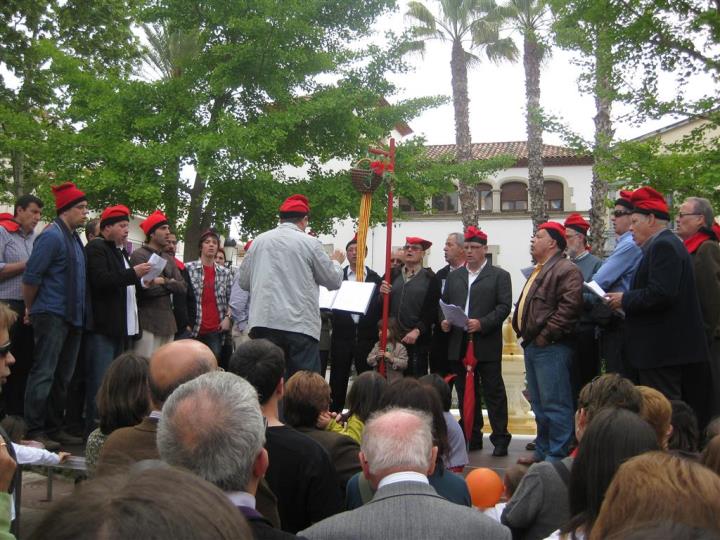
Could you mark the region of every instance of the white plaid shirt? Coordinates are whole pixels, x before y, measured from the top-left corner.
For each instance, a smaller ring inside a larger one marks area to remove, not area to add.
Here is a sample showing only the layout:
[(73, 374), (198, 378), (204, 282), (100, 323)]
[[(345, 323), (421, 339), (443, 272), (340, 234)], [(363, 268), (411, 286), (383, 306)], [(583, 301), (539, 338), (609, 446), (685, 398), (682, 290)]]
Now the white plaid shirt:
[[(228, 307), (232, 283), (232, 276), (229, 269), (218, 264), (214, 264), (215, 270), (215, 296), (217, 308), (221, 321), (225, 316), (229, 314)], [(196, 305), (196, 319), (193, 324), (192, 335), (194, 338), (198, 335), (202, 319), (202, 300), (204, 281), (204, 270), (202, 262), (198, 260), (187, 263), (186, 266), (195, 295)]]

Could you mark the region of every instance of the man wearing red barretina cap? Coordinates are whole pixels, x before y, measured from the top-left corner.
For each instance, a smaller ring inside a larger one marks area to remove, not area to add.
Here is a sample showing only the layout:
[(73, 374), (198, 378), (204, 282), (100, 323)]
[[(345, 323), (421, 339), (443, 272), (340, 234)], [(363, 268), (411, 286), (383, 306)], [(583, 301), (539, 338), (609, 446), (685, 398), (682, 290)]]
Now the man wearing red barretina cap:
[(91, 294), (92, 324), (88, 325), (85, 337), (86, 399), (85, 408), (86, 434), (97, 428), (97, 409), (95, 399), (105, 372), (116, 357), (130, 348), (132, 338), (140, 334), (136, 294), (136, 289), (140, 287), (140, 280), (151, 268), (150, 263), (141, 263), (131, 267), (125, 245), (129, 231), (130, 210), (123, 205), (109, 206), (102, 212), (99, 223), (99, 236), (90, 241), (86, 246), (88, 284)]
[[(592, 314), (595, 304), (601, 303), (600, 298), (589, 290), (583, 292), (583, 310), (576, 326), (574, 334), (574, 352), (571, 379), (573, 387), (574, 402), (576, 402), (581, 388), (595, 377), (600, 374), (600, 364), (599, 347), (597, 335), (597, 326)], [(584, 281), (589, 281), (593, 275), (600, 267), (602, 263), (601, 259), (590, 253), (586, 238), (591, 224), (578, 213), (571, 213), (565, 221), (567, 244), (566, 253), (572, 262), (577, 265), (583, 276)]]
[[(599, 269), (591, 278), (606, 292), (625, 292), (629, 290), (633, 276), (642, 256), (641, 248), (634, 242), (630, 228), (633, 205), (630, 199), (632, 191), (620, 190), (611, 219), (617, 239), (615, 247)], [(611, 311), (603, 304), (598, 304), (595, 309), (596, 319), (601, 323), (600, 350), (605, 363), (606, 372), (616, 372), (632, 380), (636, 379), (625, 355), (624, 318), (620, 313)]]
[(681, 240), (668, 229), (669, 209), (663, 195), (651, 187), (643, 187), (633, 192), (631, 199), (633, 206), (631, 228), (635, 242), (642, 248), (643, 256), (635, 273), (630, 290), (624, 293), (608, 293), (610, 307), (624, 310), (626, 318), (626, 332), (628, 358), (633, 368), (637, 369), (639, 383), (656, 389), (672, 400), (683, 400), (694, 409), (701, 427), (708, 421), (710, 380), (708, 344), (704, 328), (691, 257)]
[(146, 279), (141, 279), (141, 285), (137, 290), (138, 314), (142, 337), (134, 342), (134, 351), (149, 358), (157, 348), (172, 341), (178, 329), (172, 305), (171, 295), (176, 294), (181, 296), (187, 293), (187, 285), (175, 263), (174, 258), (166, 252), (170, 234), (169, 222), (161, 211), (157, 210), (139, 224), (146, 236), (146, 243), (130, 255), (130, 262), (132, 266), (148, 262), (153, 255), (164, 258), (166, 263), (160, 275), (148, 283)]
[(32, 328), (25, 320), (25, 306), (22, 293), (22, 275), (33, 248), (35, 237), (35, 228), (40, 220), (43, 203), (38, 197), (28, 194), (19, 197), (15, 202), (14, 215), (0, 213), (0, 301), (8, 304), (18, 316), (10, 330), (12, 345), (12, 353), (16, 360), (12, 373), (2, 391), (5, 415), (23, 415), (26, 382), (32, 363), (33, 337)]
[(533, 461), (558, 461), (567, 456), (574, 430), (574, 409), (570, 374), (572, 355), (571, 338), (582, 309), (583, 276), (577, 266), (564, 257), (564, 253), (567, 243), (565, 226), (556, 222), (546, 222), (539, 226), (531, 241), (531, 255), (537, 265), (525, 283), (513, 315), (513, 327), (524, 349), (527, 382), (530, 400), (537, 427), (537, 435)]
[(61, 444), (78, 444), (83, 441), (66, 433), (61, 425), (67, 396), (67, 390), (76, 364), (84, 325), (86, 321), (86, 261), (82, 243), (76, 231), (85, 222), (88, 212), (86, 196), (71, 181), (52, 187), (58, 217), (38, 236), (23, 275), (23, 296), (34, 334), (34, 362), (28, 378), (25, 397), (25, 418), (28, 428), (27, 436), (44, 444), (48, 450), (57, 450)]
[(341, 250), (336, 250), (329, 258), (318, 239), (306, 233), (309, 221), (310, 208), (306, 196), (296, 194), (287, 198), (279, 208), (280, 223), (276, 228), (257, 236), (239, 269), (239, 287), (250, 292), (249, 325), (251, 338), (267, 338), (284, 350), (286, 361), (286, 379), (299, 370), (320, 371), (319, 339), (321, 330), (318, 285), (324, 286), (330, 290), (337, 290), (342, 282), (341, 264), (345, 258)]
[(407, 349), (409, 360), (406, 374), (413, 375), (418, 377), (427, 374), (428, 368), (432, 326), (437, 318), (438, 303), (441, 295), (440, 281), (431, 269), (422, 267), (425, 252), (433, 245), (430, 241), (417, 237), (407, 237), (404, 249), (405, 265), (391, 271), (390, 281), (385, 275), (379, 292), (390, 295), (390, 316), (397, 320), (403, 337), (401, 341)]
[(510, 312), (512, 303), (512, 291), (510, 273), (492, 265), (487, 259), (487, 234), (473, 226), (469, 226), (464, 235), (465, 265), (448, 274), (443, 294), (443, 302), (463, 307), (469, 319), (466, 329), (450, 325), (446, 319), (441, 322), (442, 331), (450, 332), (449, 345), (447, 353), (451, 367), (456, 375), (455, 384), (458, 394), (458, 400), (462, 405), (465, 388), (466, 367), (463, 363), (470, 335), (473, 341), (472, 346), (477, 363), (475, 367), (475, 413), (469, 445), (470, 450), (482, 449), (483, 443), (483, 420), (480, 387), (487, 407), (492, 430), (490, 439), (494, 447), (493, 456), (506, 456), (511, 438), (507, 428), (508, 421), (507, 398), (501, 369), (502, 347), (502, 325)]

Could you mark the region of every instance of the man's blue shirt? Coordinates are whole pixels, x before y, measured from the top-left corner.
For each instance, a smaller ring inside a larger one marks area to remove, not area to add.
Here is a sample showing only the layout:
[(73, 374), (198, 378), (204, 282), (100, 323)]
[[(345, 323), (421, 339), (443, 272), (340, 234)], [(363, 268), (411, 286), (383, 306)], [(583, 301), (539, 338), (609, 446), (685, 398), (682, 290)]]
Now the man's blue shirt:
[(69, 296), (66, 290), (68, 286), (67, 280), (68, 264), (70, 260), (67, 253), (67, 245), (64, 233), (55, 222), (41, 233), (35, 241), (32, 253), (27, 263), (23, 278), (23, 284), (39, 286), (38, 292), (30, 310), (30, 314), (49, 313), (57, 315), (65, 319), (68, 312), (76, 313), (75, 317), (67, 322), (73, 326), (82, 327), (84, 323), (84, 315), (86, 276), (84, 252), (75, 232), (72, 243), (77, 263), (75, 271), (75, 290), (72, 296), (76, 304), (76, 309), (71, 311), (67, 310), (66, 306)]
[(601, 288), (607, 292), (626, 292), (630, 289), (632, 278), (643, 255), (641, 248), (635, 244), (631, 231), (628, 231), (619, 237), (615, 248), (592, 278)]

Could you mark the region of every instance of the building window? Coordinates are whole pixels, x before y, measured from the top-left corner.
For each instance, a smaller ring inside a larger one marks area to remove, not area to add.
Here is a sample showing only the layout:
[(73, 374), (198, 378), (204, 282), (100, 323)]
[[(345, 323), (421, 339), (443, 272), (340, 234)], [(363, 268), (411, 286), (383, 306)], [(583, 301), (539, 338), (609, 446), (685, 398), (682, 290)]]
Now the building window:
[(503, 184), (501, 192), (501, 211), (527, 211), (528, 207), (528, 199), (527, 186), (521, 182), (510, 182)]
[(561, 182), (548, 180), (544, 182), (545, 204), (545, 211), (564, 211), (564, 197), (563, 186)]
[(481, 212), (491, 212), (493, 209), (493, 200), (492, 187), (490, 184), (482, 183), (475, 186), (478, 193), (479, 201), (479, 208)]
[(458, 192), (436, 196), (432, 196), (432, 207), (433, 211), (441, 213), (457, 213), (458, 207)]
[(418, 210), (414, 207), (412, 203), (408, 198), (404, 197), (400, 197), (399, 200), (399, 209), (403, 212), (418, 212)]

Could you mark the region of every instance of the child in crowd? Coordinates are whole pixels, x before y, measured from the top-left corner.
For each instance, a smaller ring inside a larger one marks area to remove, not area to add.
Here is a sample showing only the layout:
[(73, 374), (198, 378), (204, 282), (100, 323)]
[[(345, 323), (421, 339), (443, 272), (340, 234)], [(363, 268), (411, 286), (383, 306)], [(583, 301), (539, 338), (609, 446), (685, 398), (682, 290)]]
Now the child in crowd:
[(529, 469), (529, 465), (525, 464), (517, 464), (506, 469), (503, 480), (504, 486), (504, 491), (501, 501), (493, 507), (484, 510), (484, 514), (496, 521), (500, 522), (502, 513), (507, 503), (515, 492), (521, 481)]
[(320, 414), (317, 423), (317, 427), (323, 429), (347, 435), (360, 444), (365, 423), (373, 412), (377, 410), (387, 383), (381, 375), (373, 371), (367, 371), (358, 376), (353, 382), (347, 395), (348, 409), (347, 414), (343, 416), (327, 411)]
[(35, 465), (48, 466), (57, 465), (65, 461), (71, 454), (67, 452), (63, 452), (55, 453), (45, 450), (42, 445), (34, 441), (25, 440), (27, 430), (27, 426), (22, 418), (15, 416), (8, 416), (2, 420), (1, 424), (10, 438), (16, 455), (16, 461), (18, 465)]
[(429, 374), (420, 378), (420, 382), (425, 385), (433, 387), (437, 392), (440, 398), (443, 408), (443, 413), (447, 426), (449, 449), (448, 458), (446, 464), (446, 468), (454, 472), (462, 473), (465, 466), (469, 463), (464, 435), (461, 427), (459, 423), (450, 412), (452, 397), (452, 392), (450, 387), (444, 379), (436, 374)]
[[(380, 341), (377, 342), (369, 354), (367, 359), (368, 365), (377, 369), (379, 357), (384, 356), (385, 361), (387, 381), (391, 383), (403, 377), (403, 371), (407, 368), (408, 362), (408, 355), (405, 346), (400, 342), (401, 336), (401, 331), (395, 318), (389, 318), (388, 321), (386, 346), (384, 353), (380, 354)], [(379, 332), (379, 340), (382, 340), (382, 320), (378, 322)]]

